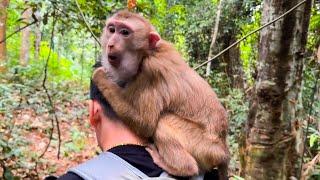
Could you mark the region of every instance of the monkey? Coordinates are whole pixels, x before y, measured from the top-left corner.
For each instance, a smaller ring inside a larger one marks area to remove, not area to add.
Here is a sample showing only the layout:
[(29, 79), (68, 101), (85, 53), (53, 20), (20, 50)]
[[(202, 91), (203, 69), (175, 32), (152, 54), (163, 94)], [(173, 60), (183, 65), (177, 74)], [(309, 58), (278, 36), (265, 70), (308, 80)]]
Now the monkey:
[(207, 172), (218, 166), (220, 179), (227, 179), (227, 170), (230, 157), (226, 140), (228, 127), (227, 113), (209, 84), (188, 65), (180, 54), (171, 43), (163, 40), (149, 21), (140, 15), (123, 10), (116, 13), (107, 20), (101, 36), (102, 52), (102, 61), (103, 67), (95, 70), (93, 74), (92, 79), (119, 117), (139, 136), (153, 140), (155, 147), (150, 146), (148, 150), (158, 165), (172, 175), (181, 176), (192, 176), (203, 172)]

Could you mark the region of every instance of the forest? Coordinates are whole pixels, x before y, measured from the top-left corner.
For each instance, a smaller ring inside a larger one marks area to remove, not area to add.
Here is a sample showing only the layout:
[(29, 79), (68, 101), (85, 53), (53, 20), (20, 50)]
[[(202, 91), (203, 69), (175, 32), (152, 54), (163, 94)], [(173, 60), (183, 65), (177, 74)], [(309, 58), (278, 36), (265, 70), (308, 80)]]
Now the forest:
[(10, 180), (17, 179), (42, 179), (49, 175), (61, 176), (70, 168), (95, 156), (101, 151), (97, 144), (95, 134), (88, 121), (89, 84), (95, 62), (99, 59), (101, 52), (100, 37), (107, 18), (119, 10), (127, 8), (149, 19), (163, 39), (172, 42), (191, 67), (210, 84), (227, 111), (229, 126), (227, 139), (231, 158), (228, 169), (229, 178), (234, 180), (259, 179), (320, 179), (320, 15), (320, 0), (132, 0), (0, 0), (0, 179)]

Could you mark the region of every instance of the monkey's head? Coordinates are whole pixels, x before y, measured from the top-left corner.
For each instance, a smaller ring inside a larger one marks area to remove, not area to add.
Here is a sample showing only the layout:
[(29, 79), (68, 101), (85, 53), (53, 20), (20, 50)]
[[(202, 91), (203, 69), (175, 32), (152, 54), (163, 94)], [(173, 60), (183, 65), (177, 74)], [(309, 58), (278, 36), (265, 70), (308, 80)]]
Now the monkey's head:
[(102, 63), (111, 79), (115, 82), (120, 83), (127, 82), (137, 75), (140, 66), (143, 59), (151, 53), (157, 48), (157, 45), (161, 38), (154, 28), (149, 22), (141, 16), (124, 10), (125, 11), (120, 11), (108, 19), (101, 38), (102, 46)]

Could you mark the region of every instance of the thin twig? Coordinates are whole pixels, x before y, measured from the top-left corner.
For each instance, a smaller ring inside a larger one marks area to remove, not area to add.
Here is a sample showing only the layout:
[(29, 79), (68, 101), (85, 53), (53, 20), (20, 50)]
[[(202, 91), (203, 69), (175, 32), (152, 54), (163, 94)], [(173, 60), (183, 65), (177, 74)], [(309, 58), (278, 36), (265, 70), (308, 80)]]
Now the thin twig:
[(84, 15), (79, 5), (77, 0), (75, 0), (77, 7), (83, 19), (83, 20), (85, 23), (92, 36), (93, 36), (95, 40), (99, 45), (100, 47), (101, 45), (101, 44), (97, 37), (95, 36), (88, 23), (86, 20)]
[(30, 26), (38, 22), (38, 20), (35, 20), (29, 24), (27, 24), (27, 25), (20, 28), (15, 31), (9, 35), (4, 38), (4, 39), (0, 41), (0, 44), (3, 43), (8, 39), (17, 33)]
[(300, 6), (308, 0), (304, 0), (302, 1), (289, 10), (287, 11), (283, 14), (277, 18), (269, 22), (255, 30), (252, 31), (234, 43), (228, 47), (223, 50), (219, 53), (209, 60), (206, 61), (199, 65), (194, 68), (196, 70), (209, 62), (210, 62), (223, 54), (233, 47), (240, 43), (240, 42), (244, 40), (249, 36), (253, 34), (270, 25), (287, 15)]

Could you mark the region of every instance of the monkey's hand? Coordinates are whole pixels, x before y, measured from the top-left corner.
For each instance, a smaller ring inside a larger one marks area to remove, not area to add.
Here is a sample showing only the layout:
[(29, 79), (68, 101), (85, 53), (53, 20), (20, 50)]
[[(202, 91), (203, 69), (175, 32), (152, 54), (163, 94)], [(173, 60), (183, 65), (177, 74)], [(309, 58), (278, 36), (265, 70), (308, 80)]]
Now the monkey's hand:
[(95, 84), (98, 88), (102, 94), (108, 101), (111, 105), (111, 106), (115, 111), (118, 116), (130, 127), (133, 128), (136, 133), (142, 137), (144, 137), (148, 138), (152, 136), (155, 128), (156, 127), (156, 123), (154, 123), (155, 125), (151, 127), (149, 125), (153, 123), (144, 123), (146, 118), (142, 117), (134, 107), (126, 101), (122, 94), (123, 89), (120, 87), (110, 79), (108, 78), (106, 73), (103, 67), (100, 67), (95, 70), (93, 74), (92, 79)]
[(93, 74), (92, 79), (97, 86), (98, 86), (100, 90), (105, 89), (107, 89), (111, 87), (109, 86), (114, 86), (112, 85), (116, 83), (113, 83), (111, 79), (109, 79), (107, 74), (103, 67), (100, 67), (96, 69)]

